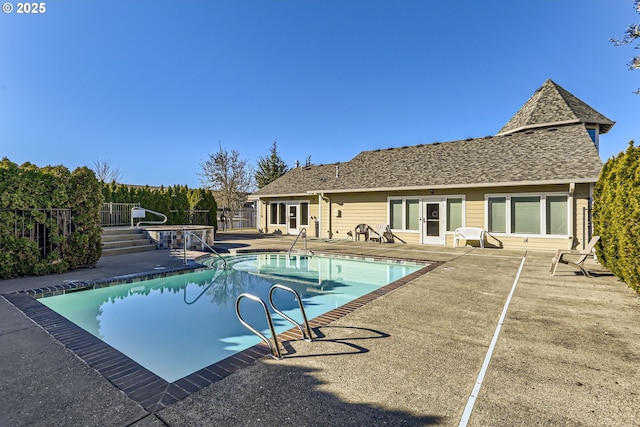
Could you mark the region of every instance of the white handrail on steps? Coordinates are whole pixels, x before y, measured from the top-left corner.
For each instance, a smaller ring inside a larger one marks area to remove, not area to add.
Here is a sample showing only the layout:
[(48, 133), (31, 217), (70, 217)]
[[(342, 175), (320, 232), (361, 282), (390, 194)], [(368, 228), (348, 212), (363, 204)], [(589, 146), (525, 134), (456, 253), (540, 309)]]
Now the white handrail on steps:
[(150, 221), (140, 220), (135, 226), (135, 227), (139, 227), (141, 223), (159, 225), (166, 223), (167, 219), (168, 219), (166, 215), (161, 213), (157, 212), (141, 207), (135, 207), (131, 209), (131, 226), (133, 229), (134, 225), (134, 218), (145, 218), (147, 212), (165, 218), (161, 221)]

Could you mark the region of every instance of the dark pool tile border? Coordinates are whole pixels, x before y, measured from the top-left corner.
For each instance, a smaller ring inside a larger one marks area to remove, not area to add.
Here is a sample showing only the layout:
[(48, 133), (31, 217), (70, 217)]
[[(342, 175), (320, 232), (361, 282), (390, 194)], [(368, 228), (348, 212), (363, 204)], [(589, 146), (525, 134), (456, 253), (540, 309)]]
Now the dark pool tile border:
[[(35, 298), (44, 297), (52, 288), (43, 288), (36, 290), (22, 291), (10, 294), (4, 294), (3, 297), (30, 318), (87, 364), (147, 411), (155, 412), (186, 398), (213, 383), (268, 356), (270, 352), (266, 344), (260, 343), (171, 383), (163, 379), (54, 311), (38, 302)], [(442, 265), (442, 261), (433, 261), (392, 258), (379, 256), (356, 256), (345, 254), (325, 253), (330, 255), (364, 259), (387, 260), (425, 264), (425, 267), (400, 279), (317, 317), (309, 321), (312, 328), (325, 326), (338, 319)], [(144, 273), (91, 282), (84, 289), (109, 286), (188, 272), (194, 270), (193, 266), (159, 273)], [(278, 335), (278, 341), (283, 342), (299, 339), (299, 332), (295, 327)], [(63, 291), (80, 290), (82, 285), (76, 282), (62, 287)], [(264, 250), (258, 252), (272, 252), (275, 250)]]
[(191, 261), (188, 265), (150, 272), (136, 273), (101, 279), (90, 281), (77, 281), (33, 289), (16, 291), (17, 294), (26, 294), (36, 299), (64, 294), (92, 289), (96, 289), (124, 284), (129, 284), (152, 279), (162, 278), (189, 273), (206, 268), (204, 265), (192, 262)]

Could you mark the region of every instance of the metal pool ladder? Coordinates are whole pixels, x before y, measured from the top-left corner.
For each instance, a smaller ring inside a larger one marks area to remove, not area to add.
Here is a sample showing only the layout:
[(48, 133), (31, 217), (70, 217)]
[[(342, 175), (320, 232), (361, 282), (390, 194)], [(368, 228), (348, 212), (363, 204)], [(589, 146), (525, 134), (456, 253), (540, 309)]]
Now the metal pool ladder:
[(308, 251), (309, 255), (313, 255), (313, 251), (307, 250), (307, 232), (305, 227), (302, 227), (299, 233), (290, 247), (288, 251), (288, 255), (289, 259), (291, 257), (291, 253), (295, 245), (300, 237), (302, 237), (303, 241), (303, 250)]
[[(236, 301), (236, 313), (239, 320), (243, 325), (253, 332), (267, 344), (270, 350), (271, 357), (277, 360), (281, 360), (284, 358), (281, 352), (271, 315), (264, 301), (255, 295), (247, 293), (240, 294)], [(286, 320), (298, 327), (301, 332), (303, 340), (309, 342), (313, 341), (311, 329), (309, 325), (301, 298), (298, 292), (291, 288), (279, 284), (275, 284), (270, 288), (269, 295), (269, 302), (273, 310)], [(272, 337), (275, 345), (263, 334), (244, 320), (240, 312), (240, 301), (245, 298), (256, 302), (261, 305), (265, 314), (270, 331)], [(300, 324), (277, 308), (274, 303), (273, 298), (273, 294), (277, 289), (281, 289), (293, 293), (301, 311), (304, 325)]]
[(183, 228), (183, 231), (185, 242), (183, 246), (183, 265), (187, 265), (187, 246), (186, 241), (187, 237), (195, 237), (199, 241), (214, 254), (220, 259), (222, 260), (223, 264), (223, 270), (227, 270), (228, 268), (226, 259), (223, 257), (196, 234), (191, 231), (188, 231)]

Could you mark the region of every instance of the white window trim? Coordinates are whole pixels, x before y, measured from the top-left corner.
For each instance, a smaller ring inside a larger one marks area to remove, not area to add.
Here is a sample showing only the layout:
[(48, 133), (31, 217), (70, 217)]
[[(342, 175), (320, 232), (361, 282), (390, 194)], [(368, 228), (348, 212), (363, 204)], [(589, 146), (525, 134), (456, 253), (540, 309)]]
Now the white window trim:
[[(570, 226), (572, 223), (572, 199), (569, 192), (534, 192), (530, 193), (497, 193), (485, 194), (484, 199), (484, 217), (485, 215), (484, 228), (493, 235), (500, 236), (523, 237), (561, 238), (565, 239), (573, 233)], [(540, 234), (511, 233), (511, 197), (540, 197)], [(549, 196), (567, 196), (567, 235), (550, 234), (546, 234), (547, 225), (546, 222), (546, 198)], [(489, 206), (488, 202), (490, 198), (506, 198), (506, 233), (489, 231)]]
[[(307, 225), (300, 224), (301, 227), (309, 227), (311, 222), (310, 218), (311, 218), (310, 214), (311, 204), (310, 200), (298, 200), (294, 201), (288, 200), (290, 201), (270, 201), (268, 204), (268, 226), (277, 227), (287, 226), (286, 219), (285, 215), (285, 224), (273, 223), (271, 221), (271, 213), (274, 205), (284, 204), (285, 212), (289, 205), (297, 205), (299, 208), (301, 204), (306, 203), (308, 204), (307, 215)], [(280, 215), (277, 216), (280, 218)]]
[[(448, 215), (447, 202), (448, 199), (462, 199), (462, 227), (465, 227), (466, 221), (466, 196), (463, 194), (459, 195), (427, 195), (405, 196), (387, 196), (387, 222), (391, 227), (391, 201), (398, 200), (402, 200), (402, 229), (393, 228), (390, 230), (405, 233), (413, 233), (417, 234), (421, 233), (421, 226), (419, 226), (418, 230), (410, 230), (406, 229), (406, 200), (418, 200), (420, 205), (420, 209), (422, 209), (422, 204), (426, 201), (428, 201), (434, 198), (444, 199), (444, 208), (445, 222)], [(454, 231), (446, 231), (446, 221), (445, 224), (445, 234), (454, 234)]]
[[(277, 227), (286, 226), (286, 220), (284, 224), (274, 223), (272, 222), (272, 218), (273, 206), (276, 205), (279, 207), (280, 204), (283, 203), (285, 204), (285, 210), (286, 208), (286, 202), (282, 201), (271, 201), (270, 203), (269, 201), (268, 216), (268, 225), (270, 226)], [(276, 218), (280, 218), (279, 212)]]
[(424, 196), (389, 196), (386, 203), (387, 209), (387, 223), (391, 227), (392, 224), (391, 219), (391, 201), (402, 201), (402, 228), (391, 228), (392, 231), (396, 231), (406, 233), (411, 233), (420, 234), (420, 227), (416, 230), (410, 230), (406, 229), (406, 200), (418, 200), (419, 204), (420, 204)]
[(299, 202), (298, 200), (299, 211), (301, 211), (301, 205), (304, 203), (308, 204), (307, 205), (307, 213), (306, 224), (303, 224), (301, 220), (299, 226), (301, 227), (309, 227), (311, 224), (311, 217), (310, 212), (311, 208), (311, 204), (310, 200), (300, 200)]
[[(462, 228), (466, 227), (466, 199), (465, 195), (446, 195), (445, 198), (445, 221), (448, 220), (448, 199), (462, 199)], [(451, 231), (447, 231), (446, 228), (447, 224), (445, 222), (445, 234), (455, 234), (455, 230)]]

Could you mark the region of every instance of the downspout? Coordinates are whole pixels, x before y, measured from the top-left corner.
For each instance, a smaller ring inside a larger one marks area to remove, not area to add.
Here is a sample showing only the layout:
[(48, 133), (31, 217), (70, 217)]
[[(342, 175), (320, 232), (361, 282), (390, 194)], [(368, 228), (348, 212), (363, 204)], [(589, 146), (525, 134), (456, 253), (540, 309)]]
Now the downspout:
[(255, 203), (256, 211), (255, 210), (256, 218), (256, 231), (260, 233), (261, 219), (260, 215), (261, 211), (262, 202), (259, 197), (254, 203)]
[(569, 192), (568, 205), (570, 209), (571, 214), (569, 216), (568, 230), (569, 234), (569, 249), (573, 249), (575, 245), (575, 236), (574, 229), (576, 221), (577, 215), (577, 207), (575, 204), (574, 196), (575, 190), (575, 183), (569, 183)]
[[(328, 238), (331, 239), (332, 235), (332, 231), (331, 233), (332, 228), (331, 211), (331, 202), (330, 198), (325, 196), (324, 193), (319, 193), (319, 197), (323, 200), (325, 200), (328, 206), (328, 217), (327, 221), (328, 231)], [(322, 220), (321, 213), (322, 212), (321, 205), (320, 207), (320, 220)], [(322, 227), (322, 221), (320, 223), (320, 227)]]

